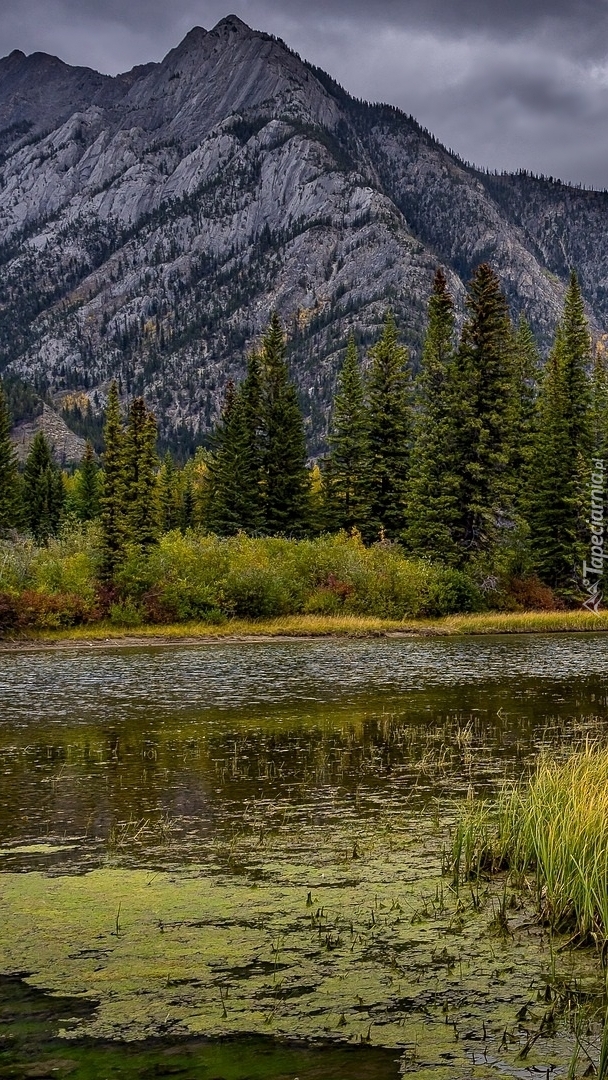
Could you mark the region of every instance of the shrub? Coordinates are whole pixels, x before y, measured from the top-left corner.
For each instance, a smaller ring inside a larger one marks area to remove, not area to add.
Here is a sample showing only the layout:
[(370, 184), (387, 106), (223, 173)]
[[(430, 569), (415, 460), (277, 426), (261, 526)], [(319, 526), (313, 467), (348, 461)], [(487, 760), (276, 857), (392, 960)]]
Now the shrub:
[(25, 590), (15, 598), (16, 624), (18, 628), (58, 629), (90, 622), (95, 616), (94, 604), (85, 597), (70, 593), (49, 593), (33, 590)]
[(268, 566), (245, 566), (237, 567), (228, 574), (224, 584), (223, 607), (228, 613), (243, 617), (259, 618), (276, 616), (293, 612), (294, 605), (290, 604), (290, 591), (280, 572), (280, 566), (276, 570)]
[(520, 609), (531, 611), (552, 611), (563, 610), (565, 606), (562, 600), (556, 596), (550, 587), (543, 584), (537, 576), (531, 576), (524, 578), (513, 577), (508, 581), (507, 592), (514, 600)]
[(17, 596), (9, 592), (0, 592), (0, 634), (4, 634), (16, 628), (18, 624)]
[(437, 569), (429, 587), (426, 611), (429, 616), (440, 617), (460, 613), (478, 612), (483, 610), (486, 606), (483, 594), (465, 572), (454, 569)]
[(143, 618), (142, 613), (136, 605), (131, 600), (127, 600), (112, 604), (110, 608), (109, 617), (111, 624), (116, 627), (133, 628), (143, 625)]
[(433, 571), (429, 564), (422, 561), (406, 559), (402, 550), (396, 545), (379, 544), (366, 551), (359, 568), (353, 574), (354, 593), (346, 605), (353, 613), (399, 619), (418, 616), (424, 613), (427, 594)]

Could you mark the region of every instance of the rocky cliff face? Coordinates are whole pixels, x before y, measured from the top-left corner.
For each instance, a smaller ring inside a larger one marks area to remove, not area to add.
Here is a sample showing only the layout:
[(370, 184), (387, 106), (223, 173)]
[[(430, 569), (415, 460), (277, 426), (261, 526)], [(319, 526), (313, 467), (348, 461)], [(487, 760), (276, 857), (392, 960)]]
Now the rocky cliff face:
[(386, 305), (392, 304), (414, 355), (419, 347), (432, 275), (438, 262), (444, 265), (459, 304), (473, 267), (488, 257), (504, 280), (515, 315), (524, 309), (545, 343), (553, 330), (569, 266), (579, 269), (593, 324), (599, 330), (608, 318), (608, 265), (602, 241), (607, 228), (608, 197), (525, 176), (489, 177), (464, 166), (412, 120), (393, 108), (356, 102), (325, 74), (305, 64), (283, 44), (229, 16), (209, 32), (197, 27), (162, 61), (113, 78), (39, 54), (14, 53), (0, 61), (0, 365), (55, 393), (86, 389), (95, 407), (103, 404), (109, 379), (118, 374), (126, 394), (146, 393), (168, 437), (194, 439), (213, 423), (226, 381), (242, 374), (245, 354), (276, 306), (290, 329), (290, 357), (309, 421), (312, 451), (322, 437), (341, 348), (351, 328), (365, 344), (374, 337)]
[(86, 448), (86, 441), (71, 430), (60, 415), (44, 403), (42, 411), (39, 416), (31, 420), (22, 422), (16, 425), (12, 434), (13, 445), (18, 459), (21, 464), (25, 462), (35, 436), (39, 431), (43, 432), (58, 462), (63, 465), (74, 465), (79, 463), (83, 458)]

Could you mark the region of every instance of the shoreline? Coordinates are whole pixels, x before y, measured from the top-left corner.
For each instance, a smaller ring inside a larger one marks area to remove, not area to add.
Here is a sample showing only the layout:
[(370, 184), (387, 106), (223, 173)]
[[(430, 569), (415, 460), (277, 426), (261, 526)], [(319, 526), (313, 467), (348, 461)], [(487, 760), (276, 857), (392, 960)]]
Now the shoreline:
[(565, 633), (608, 632), (608, 611), (597, 614), (581, 611), (568, 612), (538, 612), (453, 615), (435, 619), (414, 620), (395, 620), (353, 616), (317, 616), (295, 615), (262, 620), (233, 619), (214, 626), (202, 623), (183, 623), (164, 626), (149, 624), (136, 627), (118, 627), (103, 623), (66, 629), (33, 631), (19, 636), (0, 639), (0, 652), (26, 651), (69, 648), (98, 648), (212, 644), (222, 642), (239, 644), (335, 639), (410, 638)]

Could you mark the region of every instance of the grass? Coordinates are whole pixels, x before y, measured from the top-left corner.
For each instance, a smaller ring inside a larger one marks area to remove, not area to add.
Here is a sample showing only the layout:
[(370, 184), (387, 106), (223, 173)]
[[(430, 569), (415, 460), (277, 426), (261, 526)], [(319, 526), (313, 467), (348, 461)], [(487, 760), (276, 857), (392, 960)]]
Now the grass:
[(46, 643), (123, 641), (147, 639), (164, 641), (288, 637), (368, 637), (401, 634), (432, 636), (581, 632), (608, 631), (608, 611), (597, 614), (582, 611), (555, 612), (491, 613), (447, 616), (443, 618), (394, 620), (370, 616), (346, 615), (296, 615), (257, 620), (229, 619), (216, 625), (203, 622), (186, 622), (167, 625), (149, 624), (132, 627), (121, 627), (105, 622), (58, 630), (30, 631), (8, 640)]
[(509, 868), (524, 875), (532, 875), (539, 914), (554, 930), (572, 933), (572, 943), (583, 944), (595, 941), (605, 962), (608, 945), (608, 748), (590, 744), (561, 761), (546, 756), (542, 758), (534, 775), (526, 785), (503, 793), (493, 820), (487, 806), (472, 805), (464, 814), (456, 831), (453, 850), (455, 877), (475, 877), (482, 871)]

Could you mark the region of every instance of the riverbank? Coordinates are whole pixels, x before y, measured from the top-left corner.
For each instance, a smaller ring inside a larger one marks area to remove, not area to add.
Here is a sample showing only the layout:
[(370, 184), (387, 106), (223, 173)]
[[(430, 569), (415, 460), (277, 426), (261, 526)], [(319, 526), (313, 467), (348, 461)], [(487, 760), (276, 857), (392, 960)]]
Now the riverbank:
[(438, 619), (418, 619), (394, 620), (350, 615), (338, 616), (299, 615), (257, 620), (231, 619), (214, 626), (204, 622), (187, 622), (164, 626), (144, 625), (133, 627), (118, 627), (105, 622), (51, 631), (30, 631), (0, 640), (0, 651), (37, 647), (58, 647), (67, 646), (102, 647), (108, 644), (130, 646), (141, 644), (203, 643), (221, 640), (244, 641), (329, 637), (362, 638), (369, 637), (486, 635), (548, 633), (583, 633), (608, 631), (608, 611), (597, 614), (580, 610), (568, 612), (491, 613), (449, 616)]

